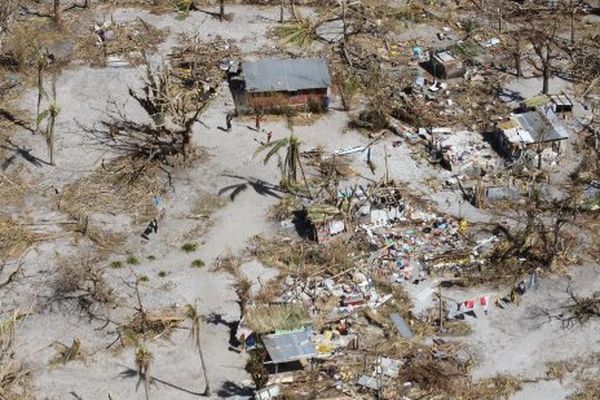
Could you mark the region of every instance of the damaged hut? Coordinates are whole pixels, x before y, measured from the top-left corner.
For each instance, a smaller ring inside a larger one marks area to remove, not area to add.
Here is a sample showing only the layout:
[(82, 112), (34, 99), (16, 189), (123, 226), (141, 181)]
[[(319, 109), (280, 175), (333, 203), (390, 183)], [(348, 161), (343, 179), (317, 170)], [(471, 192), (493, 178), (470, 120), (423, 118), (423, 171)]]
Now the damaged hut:
[(320, 58), (300, 59), (267, 59), (256, 61), (246, 61), (242, 63), (237, 75), (231, 79), (230, 85), (238, 111), (245, 112), (274, 110), (289, 107), (302, 107), (312, 109), (327, 109), (329, 102), (328, 94), (331, 80), (328, 68), (324, 59)]
[(508, 120), (498, 125), (497, 134), (497, 144), (499, 149), (505, 156), (513, 158), (519, 158), (524, 155), (527, 151), (532, 150), (539, 151), (540, 149), (551, 148), (556, 154), (560, 154), (561, 142), (569, 138), (568, 132), (552, 108), (537, 108), (533, 111), (511, 115)]

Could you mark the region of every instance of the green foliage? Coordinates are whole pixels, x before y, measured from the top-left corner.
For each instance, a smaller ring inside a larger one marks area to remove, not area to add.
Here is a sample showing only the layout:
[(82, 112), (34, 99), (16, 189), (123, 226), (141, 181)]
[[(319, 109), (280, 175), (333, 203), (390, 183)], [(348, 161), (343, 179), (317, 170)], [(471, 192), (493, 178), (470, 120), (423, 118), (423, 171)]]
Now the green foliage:
[(149, 277), (147, 275), (143, 275), (138, 278), (138, 282), (145, 283), (149, 282)]
[(200, 259), (196, 259), (192, 261), (191, 266), (191, 267), (196, 268), (201, 268), (205, 266), (205, 263)]
[(110, 262), (110, 267), (114, 269), (121, 269), (123, 267), (123, 263), (121, 261), (117, 260)]
[(168, 274), (168, 272), (163, 270), (162, 270), (158, 272), (158, 276), (162, 278), (166, 277)]
[(126, 263), (132, 265), (137, 265), (139, 264), (139, 260), (134, 256), (133, 255), (129, 255), (126, 260)]
[(308, 20), (290, 24), (278, 27), (273, 30), (274, 35), (279, 38), (283, 43), (296, 45), (302, 47), (308, 47), (315, 39), (315, 28)]
[(149, 261), (153, 261), (156, 260), (156, 257), (153, 255), (149, 255), (146, 257)]
[(196, 251), (198, 246), (197, 243), (196, 243), (189, 242), (182, 245), (181, 250), (186, 253), (191, 253)]
[(265, 387), (267, 383), (269, 378), (269, 374), (268, 369), (265, 367), (264, 363), (266, 359), (266, 351), (263, 349), (255, 349), (249, 352), (250, 356), (246, 364), (245, 369), (250, 375), (254, 383), (257, 390), (261, 389)]

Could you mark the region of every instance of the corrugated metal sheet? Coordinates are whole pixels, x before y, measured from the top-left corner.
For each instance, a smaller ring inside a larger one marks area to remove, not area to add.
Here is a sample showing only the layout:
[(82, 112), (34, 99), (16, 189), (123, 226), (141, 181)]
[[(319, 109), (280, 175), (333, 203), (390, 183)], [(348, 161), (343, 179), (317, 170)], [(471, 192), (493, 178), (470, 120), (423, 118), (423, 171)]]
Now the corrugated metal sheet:
[(530, 139), (523, 141), (526, 143), (534, 143), (568, 139), (569, 135), (567, 131), (556, 114), (549, 108), (546, 110), (539, 110), (518, 114), (512, 116), (513, 121), (519, 126), (520, 130), (526, 131), (529, 135)]
[(329, 88), (331, 82), (328, 68), (324, 59), (320, 58), (311, 58), (309, 59), (266, 59), (258, 61), (247, 61), (242, 63), (242, 70), (246, 85), (246, 91), (253, 92), (292, 91)]
[(312, 333), (312, 329), (307, 328), (301, 331), (281, 334), (274, 334), (263, 336), (262, 340), (271, 358), (274, 363), (282, 363), (311, 358), (317, 354), (313, 342), (311, 341)]
[(390, 315), (390, 318), (398, 330), (401, 335), (405, 338), (409, 338), (413, 336), (412, 331), (411, 333), (410, 329), (406, 323), (399, 314), (395, 313)]

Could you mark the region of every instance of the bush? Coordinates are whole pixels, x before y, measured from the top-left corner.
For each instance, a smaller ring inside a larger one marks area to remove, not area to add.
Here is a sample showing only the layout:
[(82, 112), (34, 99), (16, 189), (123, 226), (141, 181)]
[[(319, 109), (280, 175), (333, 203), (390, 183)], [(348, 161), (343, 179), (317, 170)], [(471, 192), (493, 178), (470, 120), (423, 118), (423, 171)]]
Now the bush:
[(115, 260), (117, 261), (113, 261), (110, 263), (110, 267), (114, 269), (121, 269), (123, 267), (123, 263), (121, 261)]
[(191, 267), (196, 268), (201, 268), (205, 266), (205, 263), (200, 259), (196, 259), (192, 261), (191, 266)]
[(198, 246), (197, 243), (186, 243), (182, 245), (181, 250), (185, 252), (186, 253), (191, 253), (196, 251)]
[(126, 263), (132, 265), (137, 265), (139, 264), (139, 260), (134, 256), (133, 255), (129, 255), (126, 260)]

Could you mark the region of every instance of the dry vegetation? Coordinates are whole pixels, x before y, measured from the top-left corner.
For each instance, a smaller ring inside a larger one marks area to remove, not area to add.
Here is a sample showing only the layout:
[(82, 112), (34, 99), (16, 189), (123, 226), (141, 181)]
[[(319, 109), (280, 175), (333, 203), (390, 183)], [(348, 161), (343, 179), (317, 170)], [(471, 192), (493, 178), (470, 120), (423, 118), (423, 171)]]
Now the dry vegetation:
[(3, 319), (0, 323), (0, 397), (4, 400), (27, 400), (34, 399), (30, 384), (30, 372), (27, 368), (17, 357), (15, 353), (15, 337), (22, 315), (15, 311), (10, 317)]
[(81, 178), (73, 183), (66, 185), (58, 198), (59, 208), (76, 219), (81, 219), (96, 213), (114, 215), (124, 214), (131, 217), (135, 223), (144, 223), (156, 216), (157, 210), (153, 203), (152, 198), (162, 193), (161, 176), (160, 169), (156, 166), (150, 165), (141, 170), (134, 167), (129, 160), (123, 159), (99, 169), (91, 175)]
[(25, 252), (35, 241), (39, 239), (37, 235), (32, 232), (24, 222), (19, 222), (7, 217), (0, 216), (0, 259), (5, 260), (9, 260), (17, 257)]

